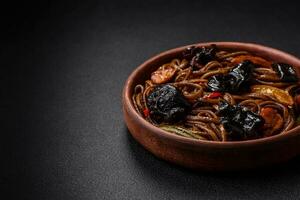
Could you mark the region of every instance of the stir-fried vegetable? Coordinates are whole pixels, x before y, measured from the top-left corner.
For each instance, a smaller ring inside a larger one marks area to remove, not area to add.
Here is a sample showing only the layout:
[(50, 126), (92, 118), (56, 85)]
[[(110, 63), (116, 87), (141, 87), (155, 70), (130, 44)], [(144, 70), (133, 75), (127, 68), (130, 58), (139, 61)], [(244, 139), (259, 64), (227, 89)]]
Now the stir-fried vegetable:
[(187, 48), (171, 60), (171, 58), (166, 58), (169, 62), (161, 63), (151, 75), (147, 79), (144, 84), (136, 85), (132, 97), (132, 101), (136, 110), (144, 119), (166, 131), (186, 137), (204, 140), (219, 141), (235, 141), (261, 138), (286, 132), (300, 124), (300, 81), (297, 68), (285, 63), (281, 63), (281, 59), (272, 61), (272, 57), (260, 57), (268, 54), (253, 54), (243, 49), (230, 50), (214, 45), (206, 45), (204, 46), (191, 46)]
[(289, 93), (283, 90), (272, 86), (262, 85), (255, 85), (251, 86), (251, 92), (263, 95), (268, 95), (273, 97), (281, 103), (286, 105), (290, 106), (294, 104), (293, 98), (289, 95)]
[(177, 134), (177, 135), (184, 136), (190, 138), (200, 139), (204, 139), (206, 138), (200, 135), (203, 135), (203, 133), (199, 131), (195, 131), (183, 128), (178, 126), (166, 125), (161, 125), (158, 127), (166, 131)]
[(256, 65), (258, 65), (264, 67), (271, 67), (271, 62), (268, 61), (260, 57), (249, 55), (240, 55), (242, 56), (238, 56), (233, 59), (232, 58), (232, 63), (238, 64), (239, 63), (243, 61), (248, 60), (252, 62)]

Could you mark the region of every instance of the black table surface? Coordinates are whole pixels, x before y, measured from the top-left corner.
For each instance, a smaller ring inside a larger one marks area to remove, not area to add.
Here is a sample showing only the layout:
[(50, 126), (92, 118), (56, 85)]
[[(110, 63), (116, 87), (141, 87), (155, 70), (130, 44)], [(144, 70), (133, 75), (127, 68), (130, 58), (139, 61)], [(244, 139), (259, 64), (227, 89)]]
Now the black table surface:
[(142, 62), (164, 50), (193, 43), (211, 41), (237, 41), (258, 43), (280, 49), (300, 57), (300, 26), (299, 7), (296, 1), (223, 1), (207, 0), (205, 1), (83, 1), (48, 2), (17, 5), (10, 5), (11, 12), (3, 26), (6, 37), (1, 37), (1, 69), (6, 68), (8, 72), (1, 75), (2, 98), (1, 102), (3, 127), (9, 128), (9, 132), (2, 130), (1, 153), (3, 170), (1, 170), (1, 187), (15, 199), (61, 199), (65, 200), (90, 199), (300, 199), (300, 158), (298, 157), (284, 164), (247, 172), (216, 173), (196, 172), (172, 165), (155, 157), (138, 144), (130, 135), (123, 120), (121, 105), (121, 91), (127, 76)]

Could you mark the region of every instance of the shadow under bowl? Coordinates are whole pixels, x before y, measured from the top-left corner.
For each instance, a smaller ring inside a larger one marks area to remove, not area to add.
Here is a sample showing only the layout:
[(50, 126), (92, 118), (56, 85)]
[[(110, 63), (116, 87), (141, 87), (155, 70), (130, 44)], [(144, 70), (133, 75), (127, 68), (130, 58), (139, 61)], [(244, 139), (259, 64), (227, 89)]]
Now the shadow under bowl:
[[(170, 133), (152, 125), (140, 116), (135, 110), (131, 99), (134, 89), (137, 84), (143, 84), (145, 80), (149, 79), (150, 74), (159, 66), (181, 55), (182, 51), (190, 45), (163, 52), (151, 58), (142, 64), (130, 75), (125, 84), (122, 97), (123, 111), (125, 122), (130, 132), (135, 139), (137, 141), (148, 150), (158, 157), (178, 165), (198, 170), (221, 171), (227, 171), (248, 169), (260, 167), (289, 160), (300, 153), (300, 127), (297, 127), (283, 134), (279, 134), (274, 136), (254, 140), (226, 142), (204, 141), (187, 138)], [(211, 42), (207, 43), (192, 44), (195, 46), (208, 46), (215, 43), (219, 49), (226, 50), (244, 50), (262, 57), (279, 62), (284, 62), (293, 65), (300, 77), (300, 60), (290, 54), (268, 47), (256, 44), (231, 42)]]

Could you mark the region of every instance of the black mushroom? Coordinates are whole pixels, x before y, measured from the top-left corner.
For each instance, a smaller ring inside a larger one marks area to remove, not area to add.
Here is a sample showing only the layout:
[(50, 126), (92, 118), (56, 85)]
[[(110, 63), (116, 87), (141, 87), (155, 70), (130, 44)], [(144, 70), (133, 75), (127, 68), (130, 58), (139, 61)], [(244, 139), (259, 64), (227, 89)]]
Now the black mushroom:
[(291, 65), (284, 63), (273, 63), (272, 66), (273, 70), (277, 73), (280, 79), (284, 82), (297, 82), (298, 80), (297, 74), (295, 70)]
[(199, 68), (202, 65), (204, 65), (211, 61), (215, 59), (216, 52), (217, 48), (214, 44), (207, 47), (198, 47), (192, 46), (187, 48), (183, 53), (183, 57), (187, 59), (191, 59), (190, 65), (195, 69)]
[(220, 117), (220, 121), (223, 125), (224, 129), (227, 131), (228, 135), (231, 140), (240, 140), (253, 139), (259, 137), (260, 131), (257, 130), (263, 126), (264, 122), (264, 119), (259, 115), (251, 111), (244, 107), (237, 105), (231, 105), (227, 102), (222, 100), (219, 104), (219, 109), (218, 114)]
[(200, 51), (200, 47), (191, 46), (187, 48), (183, 51), (182, 56), (183, 54), (183, 58), (188, 59), (189, 59), (193, 58), (196, 54), (196, 53)]
[(207, 83), (209, 91), (229, 92), (233, 92), (233, 93), (241, 90), (242, 89), (247, 88), (247, 83), (252, 77), (252, 73), (255, 66), (251, 61), (247, 60), (238, 64), (227, 74), (223, 75), (223, 74), (219, 75), (215, 75), (209, 78)]
[(208, 79), (208, 81), (207, 85), (209, 90), (215, 92), (213, 91), (223, 92), (232, 91), (234, 88), (235, 82), (235, 78), (233, 76), (227, 75), (214, 75)]
[(147, 100), (147, 105), (150, 112), (150, 117), (158, 123), (165, 122), (177, 122), (183, 119), (191, 108), (191, 106), (188, 102), (184, 97), (180, 91), (173, 86), (168, 84), (164, 84), (166, 85), (158, 86), (148, 95)]

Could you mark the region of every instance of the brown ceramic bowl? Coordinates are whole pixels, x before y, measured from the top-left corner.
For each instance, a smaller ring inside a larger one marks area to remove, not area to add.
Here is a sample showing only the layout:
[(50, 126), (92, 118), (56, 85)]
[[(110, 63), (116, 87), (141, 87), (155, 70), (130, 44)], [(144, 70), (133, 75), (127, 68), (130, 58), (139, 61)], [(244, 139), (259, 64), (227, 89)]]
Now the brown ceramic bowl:
[[(183, 46), (162, 53), (148, 60), (138, 67), (129, 77), (125, 84), (123, 92), (123, 110), (125, 121), (130, 132), (135, 139), (148, 150), (158, 157), (176, 164), (190, 168), (197, 169), (201, 169), (213, 171), (236, 170), (246, 169), (264, 166), (288, 160), (300, 153), (300, 127), (297, 127), (285, 133), (265, 138), (245, 141), (227, 142), (204, 141), (182, 137), (162, 130), (154, 126), (145, 120), (135, 111), (131, 98), (135, 85), (144, 83), (145, 80), (149, 79), (151, 72), (155, 70), (160, 65), (178, 56), (188, 46)], [(220, 49), (229, 50), (245, 50), (250, 52), (275, 61), (288, 63), (294, 66), (299, 73), (300, 69), (300, 60), (289, 54), (275, 49), (256, 44), (229, 42), (214, 42), (212, 43), (207, 43), (193, 44), (197, 46), (206, 46), (212, 44), (216, 44)]]

